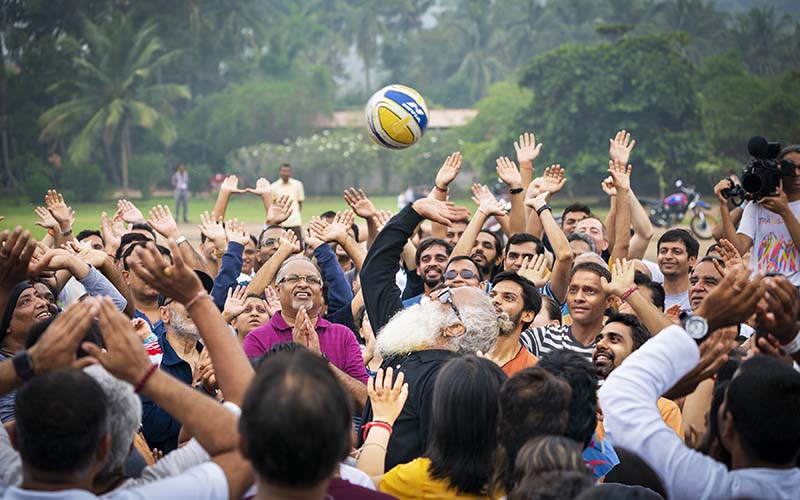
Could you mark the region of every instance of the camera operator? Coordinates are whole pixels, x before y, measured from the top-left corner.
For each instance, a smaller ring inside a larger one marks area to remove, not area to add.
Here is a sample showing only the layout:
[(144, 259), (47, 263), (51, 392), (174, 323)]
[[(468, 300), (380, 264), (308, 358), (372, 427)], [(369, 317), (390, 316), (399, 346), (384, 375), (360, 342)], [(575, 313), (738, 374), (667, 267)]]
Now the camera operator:
[(779, 273), (785, 276), (796, 286), (800, 286), (800, 224), (800, 145), (790, 145), (779, 151), (778, 160), (791, 160), (796, 165), (793, 174), (781, 178), (780, 186), (775, 194), (750, 203), (745, 207), (738, 230), (734, 226), (728, 206), (728, 201), (721, 191), (730, 187), (729, 179), (724, 179), (716, 185), (714, 191), (720, 203), (721, 220), (724, 227), (724, 237), (731, 241), (742, 255), (753, 248), (750, 265), (753, 269), (766, 272)]

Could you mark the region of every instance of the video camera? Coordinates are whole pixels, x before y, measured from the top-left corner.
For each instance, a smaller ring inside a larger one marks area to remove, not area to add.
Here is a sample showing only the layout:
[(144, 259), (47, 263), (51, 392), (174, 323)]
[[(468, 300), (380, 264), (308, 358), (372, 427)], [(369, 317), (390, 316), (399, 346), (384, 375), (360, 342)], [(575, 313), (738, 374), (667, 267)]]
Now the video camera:
[(747, 147), (751, 158), (747, 166), (743, 169), (741, 186), (737, 185), (730, 181), (731, 187), (722, 190), (721, 194), (727, 199), (732, 199), (737, 205), (746, 200), (759, 200), (767, 196), (774, 195), (780, 186), (781, 177), (793, 176), (796, 166), (794, 162), (786, 159), (777, 160), (781, 147), (779, 142), (769, 142), (763, 137), (758, 136), (750, 139)]

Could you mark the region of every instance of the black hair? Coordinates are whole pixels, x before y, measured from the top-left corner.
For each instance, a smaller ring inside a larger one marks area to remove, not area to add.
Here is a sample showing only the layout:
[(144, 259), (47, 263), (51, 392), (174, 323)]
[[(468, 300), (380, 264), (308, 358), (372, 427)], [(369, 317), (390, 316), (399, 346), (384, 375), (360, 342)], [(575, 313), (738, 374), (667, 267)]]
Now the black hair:
[(274, 229), (285, 229), (281, 226), (272, 224), (274, 225), (270, 225), (263, 229), (259, 235), (256, 245), (258, 249), (261, 246), (263, 237), (265, 233), (269, 230)]
[(556, 350), (545, 354), (536, 365), (565, 380), (572, 388), (567, 427), (564, 435), (576, 441), (584, 447), (588, 445), (596, 428), (597, 416), (597, 383), (598, 379), (592, 364), (582, 356), (574, 352), (561, 350)]
[[(573, 500), (662, 500), (667, 498), (662, 486), (662, 492), (660, 493), (648, 487), (618, 484), (610, 484), (607, 479), (605, 483), (596, 485), (590, 488), (584, 490)], [(623, 464), (618, 464), (611, 472), (620, 467)], [(640, 462), (645, 466), (644, 462)]]
[(705, 256), (710, 256), (712, 252), (713, 252), (721, 247), (722, 246), (718, 243), (712, 243), (714, 244), (710, 245), (705, 254)]
[(707, 427), (705, 434), (702, 435), (697, 447), (697, 451), (713, 458), (730, 469), (732, 465), (732, 456), (724, 447), (721, 440), (718, 416), (720, 408), (723, 404), (729, 383), (729, 380), (721, 381), (717, 380), (712, 393), (711, 403), (706, 417)]
[[(444, 480), (454, 489), (460, 493), (480, 495), (487, 493), (492, 471), (492, 462), (497, 443), (498, 394), (507, 377), (496, 363), (471, 355), (453, 358), (443, 366), (437, 375), (433, 390), (430, 439), (425, 455), (431, 460), (429, 471), (432, 478)], [(466, 413), (471, 418), (463, 418)]]
[(446, 241), (442, 239), (436, 238), (424, 238), (420, 243), (417, 249), (415, 256), (415, 262), (417, 266), (419, 266), (421, 257), (423, 252), (429, 248), (435, 246), (441, 246), (445, 248), (445, 252), (448, 256), (452, 253), (453, 247)]
[(354, 239), (357, 243), (359, 240), (359, 234), (360, 234), (358, 225), (354, 223), (350, 226), (354, 234)]
[(258, 245), (258, 241), (256, 237), (254, 235), (250, 234), (249, 237), (251, 241), (257, 249)]
[(346, 458), (350, 450), (350, 434), (352, 427), (352, 410), (349, 396), (330, 370), (328, 363), (319, 356), (300, 348), (297, 352), (275, 354), (260, 366), (245, 396), (238, 428), (245, 444), (245, 453), (259, 477), (268, 483), (291, 487), (307, 487), (317, 485), (329, 478), (337, 468), (340, 461)]
[(504, 255), (507, 255), (509, 249), (512, 244), (521, 244), (529, 242), (533, 242), (536, 248), (535, 253), (539, 255), (543, 254), (545, 250), (544, 245), (540, 238), (528, 233), (522, 232), (524, 233), (518, 233), (513, 235), (507, 240), (504, 251)]
[(771, 356), (756, 356), (741, 363), (737, 375), (731, 380), (727, 390), (725, 401), (726, 411), (732, 415), (734, 424), (745, 452), (750, 457), (772, 464), (781, 465), (795, 462), (800, 450), (800, 373)]
[(660, 253), (660, 248), (663, 243), (682, 242), (687, 250), (688, 257), (697, 257), (699, 252), (699, 243), (697, 239), (693, 237), (691, 233), (684, 229), (670, 229), (663, 234), (659, 239), (657, 243), (657, 249)]
[(152, 241), (156, 242), (156, 234), (152, 227), (149, 223), (143, 222), (138, 222), (132, 224), (130, 228), (131, 231), (137, 230), (142, 231), (147, 231), (152, 237)]
[(513, 496), (509, 495), (508, 500), (527, 500), (531, 499), (544, 500), (572, 500), (584, 491), (593, 489), (595, 487), (595, 481), (590, 473), (584, 472), (555, 470), (541, 473), (537, 475), (529, 481), (529, 488), (518, 496)]
[(118, 262), (122, 258), (122, 254), (127, 250), (127, 246), (135, 242), (145, 242), (149, 241), (147, 237), (139, 233), (126, 233), (121, 236), (120, 240), (120, 244), (117, 249), (115, 254), (115, 258)]
[(567, 214), (572, 213), (579, 212), (584, 213), (588, 215), (593, 215), (590, 207), (584, 204), (578, 203), (572, 203), (565, 208), (562, 213), (562, 226), (564, 221), (566, 218)]
[(331, 210), (330, 210), (323, 212), (320, 216), (320, 218), (324, 219), (327, 218), (333, 218), (336, 216), (336, 212)]
[(105, 245), (105, 241), (100, 231), (96, 230), (88, 229), (84, 229), (77, 234), (76, 238), (79, 242), (91, 236), (96, 236), (100, 238), (101, 242)]
[(665, 291), (662, 284), (653, 281), (645, 274), (639, 271), (636, 271), (634, 277), (635, 286), (647, 288), (651, 291), (652, 302), (657, 308), (663, 312), (665, 308)]
[(651, 334), (650, 333), (639, 320), (635, 315), (628, 314), (612, 311), (608, 316), (605, 325), (612, 323), (621, 323), (627, 326), (631, 329), (631, 335), (633, 343), (633, 351), (634, 351), (641, 347), (645, 342), (651, 338)]
[(109, 421), (107, 398), (99, 384), (88, 375), (77, 369), (64, 369), (41, 374), (24, 383), (17, 391), (15, 402), (15, 416), (17, 448), (24, 464), (46, 473), (50, 476), (83, 474), (89, 469), (104, 438), (109, 431)]
[[(34, 324), (27, 333), (24, 345), (25, 349), (30, 349), (40, 338), (57, 317), (57, 314)], [(103, 348), (104, 344), (102, 335), (97, 324), (93, 321), (88, 328), (81, 342), (89, 342)], [(81, 358), (90, 355), (81, 348), (79, 343), (77, 351), (77, 358)]]
[(594, 273), (601, 277), (605, 277), (608, 282), (612, 282), (612, 276), (610, 271), (606, 268), (599, 264), (595, 262), (582, 262), (575, 265), (572, 269), (570, 273), (570, 281), (578, 271), (589, 271)]
[(282, 163), (280, 166), (280, 168), (292, 168), (291, 164), (287, 163)]
[(484, 281), (484, 276), (483, 271), (477, 263), (470, 256), (464, 255), (460, 255), (451, 258), (448, 262), (445, 268), (446, 269), (453, 263), (461, 260), (465, 260), (470, 262), (473, 264), (477, 271), (479, 281)]
[[(666, 491), (657, 473), (640, 457), (635, 453), (624, 448), (615, 448), (620, 463), (611, 470), (605, 477), (605, 484), (613, 483), (617, 483), (618, 487), (623, 487), (622, 485), (630, 491), (642, 493), (642, 490), (649, 491), (651, 496), (623, 496), (620, 498), (639, 498), (643, 500), (650, 498), (659, 498), (658, 495), (667, 499)], [(656, 496), (652, 496), (654, 491)]]
[[(541, 311), (542, 303), (542, 297), (537, 287), (528, 279), (521, 276), (515, 272), (502, 272), (493, 278), (492, 285), (494, 286), (503, 281), (510, 281), (519, 285), (522, 291), (523, 305), (523, 311), (533, 311), (535, 316)], [(527, 329), (527, 324), (522, 327)]]
[[(124, 270), (129, 271), (130, 267), (127, 262), (127, 258), (132, 254), (135, 248), (140, 247), (145, 248), (149, 240), (144, 241), (138, 241), (134, 243), (127, 247), (121, 258)], [(156, 244), (156, 247), (161, 255), (168, 257), (171, 262), (172, 260), (172, 256), (170, 250), (166, 247)]]
[(269, 350), (258, 356), (249, 358), (251, 366), (257, 371), (259, 368), (265, 361), (279, 353), (292, 353), (306, 349), (304, 345), (291, 341), (287, 341), (285, 342), (280, 342), (273, 345)]
[(519, 450), (530, 439), (544, 435), (563, 435), (567, 427), (571, 394), (571, 388), (567, 382), (537, 365), (518, 372), (504, 383), (499, 393), (499, 418), (497, 428), (498, 439), (500, 443), (496, 461), (497, 465), (493, 479), (493, 491), (512, 491), (515, 481), (513, 470)]
[(542, 309), (546, 310), (551, 321), (556, 320), (562, 321), (563, 316), (561, 307), (555, 300), (550, 297), (546, 296), (542, 296)]
[(517, 456), (515, 466), (515, 486), (508, 496), (509, 500), (527, 500), (531, 497), (529, 492), (537, 487), (536, 483), (540, 482), (542, 475), (551, 472), (575, 472), (589, 477), (589, 470), (582, 456), (582, 449), (574, 440), (560, 436), (541, 436), (530, 440), (521, 448)]
[(782, 148), (779, 153), (778, 158), (783, 160), (788, 154), (793, 153), (800, 153), (800, 144), (791, 144)]

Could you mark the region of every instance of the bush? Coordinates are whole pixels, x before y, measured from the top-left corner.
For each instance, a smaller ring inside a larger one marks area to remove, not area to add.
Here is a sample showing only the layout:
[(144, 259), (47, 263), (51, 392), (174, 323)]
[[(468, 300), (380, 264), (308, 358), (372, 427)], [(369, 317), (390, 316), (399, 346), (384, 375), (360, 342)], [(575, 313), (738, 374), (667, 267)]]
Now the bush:
[(41, 172), (37, 172), (25, 177), (22, 183), (22, 189), (27, 199), (33, 203), (42, 204), (48, 189), (52, 188), (52, 182)]
[(129, 182), (133, 187), (141, 192), (141, 196), (143, 200), (147, 200), (151, 197), (153, 190), (158, 183), (162, 181), (165, 176), (166, 170), (166, 161), (163, 154), (157, 153), (146, 153), (148, 154), (135, 155), (130, 159), (129, 166)]
[(42, 204), (47, 190), (53, 188), (52, 175), (52, 167), (51, 167), (32, 154), (27, 154), (11, 160), (11, 167), (21, 179), (21, 189), (26, 198), (33, 203)]
[(97, 165), (91, 164), (73, 164), (69, 163), (64, 166), (62, 188), (69, 194), (69, 198), (79, 202), (93, 202), (102, 199), (107, 187), (106, 179), (104, 174)]

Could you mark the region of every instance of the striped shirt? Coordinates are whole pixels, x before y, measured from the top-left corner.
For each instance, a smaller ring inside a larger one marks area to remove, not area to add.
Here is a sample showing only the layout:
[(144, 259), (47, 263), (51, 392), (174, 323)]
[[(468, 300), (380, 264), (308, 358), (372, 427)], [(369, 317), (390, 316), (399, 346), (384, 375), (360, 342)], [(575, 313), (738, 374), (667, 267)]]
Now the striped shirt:
[(592, 342), (589, 346), (584, 345), (573, 337), (570, 324), (560, 326), (547, 326), (528, 329), (521, 333), (520, 340), (523, 345), (535, 356), (540, 357), (552, 351), (561, 350), (566, 350), (578, 353), (591, 363), (592, 361), (592, 353), (596, 342)]

